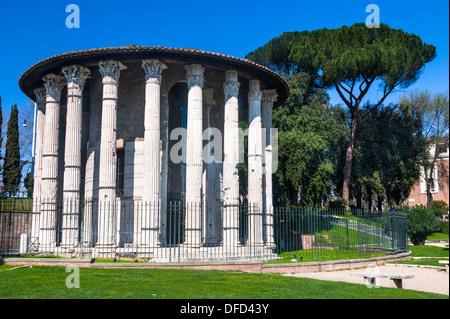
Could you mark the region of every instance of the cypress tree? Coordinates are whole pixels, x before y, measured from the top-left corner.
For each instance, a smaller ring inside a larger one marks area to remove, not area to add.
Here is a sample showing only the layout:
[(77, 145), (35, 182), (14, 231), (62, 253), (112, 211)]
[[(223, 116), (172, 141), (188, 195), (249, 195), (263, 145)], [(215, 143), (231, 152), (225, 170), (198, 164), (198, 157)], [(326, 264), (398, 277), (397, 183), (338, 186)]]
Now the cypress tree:
[(29, 172), (24, 179), (24, 187), (26, 188), (27, 194), (27, 198), (32, 198), (33, 196), (34, 179), (33, 174), (32, 172)]
[(20, 159), (19, 135), (18, 118), (18, 114), (17, 105), (13, 105), (11, 109), (11, 113), (7, 128), (7, 134), (6, 149), (4, 165), (4, 171), (3, 180), (6, 192), (8, 192), (9, 196), (16, 196), (21, 179), (21, 175), (22, 165)]
[(1, 95), (0, 97), (0, 175), (4, 174), (3, 173), (3, 166), (1, 161), (3, 160), (2, 152), (3, 140), (3, 118), (1, 100)]

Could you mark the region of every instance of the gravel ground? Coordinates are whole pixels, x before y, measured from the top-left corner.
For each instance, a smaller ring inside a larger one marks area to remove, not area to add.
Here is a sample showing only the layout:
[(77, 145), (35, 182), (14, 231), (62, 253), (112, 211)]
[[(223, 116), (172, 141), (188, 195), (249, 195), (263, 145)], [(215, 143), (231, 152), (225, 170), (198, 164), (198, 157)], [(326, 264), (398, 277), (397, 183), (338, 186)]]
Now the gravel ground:
[[(443, 294), (449, 295), (449, 273), (445, 271), (445, 268), (437, 268), (422, 266), (395, 264), (387, 264), (384, 265), (359, 269), (324, 272), (305, 273), (293, 274), (285, 274), (288, 276), (300, 277), (331, 281), (339, 281), (360, 284), (364, 284), (364, 277), (355, 276), (351, 276), (351, 273), (358, 272), (366, 272), (364, 271), (395, 274), (409, 274), (414, 275), (414, 278), (406, 279), (403, 280), (403, 289), (415, 290), (420, 291)], [(386, 278), (377, 278), (377, 286), (388, 287), (394, 287), (390, 279)], [(448, 247), (448, 241), (437, 243), (425, 243), (428, 245), (443, 247)]]
[[(381, 273), (410, 274), (414, 275), (414, 278), (403, 280), (403, 289), (408, 289), (443, 294), (449, 295), (449, 273), (442, 269), (420, 267), (408, 265), (383, 265), (379, 266), (361, 269), (345, 270), (326, 272), (303, 273), (293, 274), (285, 274), (288, 276), (300, 277), (331, 281), (339, 281), (360, 284), (364, 284), (364, 278), (362, 277), (351, 276), (350, 273), (357, 272), (372, 271)], [(391, 287), (391, 280), (386, 278), (377, 278), (377, 286), (387, 287)]]

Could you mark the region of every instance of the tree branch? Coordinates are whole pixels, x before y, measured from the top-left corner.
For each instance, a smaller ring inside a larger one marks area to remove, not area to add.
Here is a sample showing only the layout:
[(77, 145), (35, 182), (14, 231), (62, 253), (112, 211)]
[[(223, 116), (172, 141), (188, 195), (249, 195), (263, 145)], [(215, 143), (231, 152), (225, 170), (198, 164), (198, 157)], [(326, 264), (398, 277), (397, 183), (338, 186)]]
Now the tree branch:
[(344, 102), (347, 106), (347, 108), (348, 106), (350, 110), (353, 114), (352, 108), (352, 105), (345, 97), (341, 91), (339, 87), (339, 81), (335, 81), (335, 83), (334, 81), (335, 87), (339, 95)]
[[(357, 100), (358, 104), (360, 104), (363, 98), (367, 93), (370, 87), (374, 81), (375, 79), (375, 77), (371, 79), (370, 80), (366, 79), (361, 83), (359, 88), (361, 93), (360, 94)], [(361, 91), (361, 87), (363, 83), (366, 83), (365, 89)]]
[[(338, 84), (340, 88), (341, 88), (346, 92), (349, 94), (350, 100), (349, 102), (352, 106), (353, 104), (353, 97), (356, 101), (356, 97), (353, 95), (352, 90), (353, 92), (353, 85), (351, 88), (347, 83), (343, 82), (341, 83), (339, 82)], [(350, 91), (343, 86), (342, 83), (343, 83), (350, 87)]]
[(362, 119), (368, 114), (382, 104), (389, 94), (394, 90), (396, 86), (397, 86), (402, 82), (399, 82), (394, 85), (388, 90), (386, 92), (387, 86), (385, 86), (383, 96), (379, 101), (379, 102), (362, 114), (358, 120), (360, 120)]

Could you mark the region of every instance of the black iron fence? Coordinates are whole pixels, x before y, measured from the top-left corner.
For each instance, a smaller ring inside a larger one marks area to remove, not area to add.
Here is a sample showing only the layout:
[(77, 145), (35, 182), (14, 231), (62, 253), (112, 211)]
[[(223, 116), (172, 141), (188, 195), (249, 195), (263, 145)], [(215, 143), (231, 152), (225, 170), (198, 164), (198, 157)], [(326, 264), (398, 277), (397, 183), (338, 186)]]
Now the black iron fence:
[(15, 255), (45, 255), (120, 260), (129, 260), (165, 262), (246, 260), (257, 260), (269, 262), (292, 262), (363, 258), (408, 251), (408, 240), (406, 215), (398, 212), (375, 212), (355, 211), (350, 214), (343, 210), (331, 209), (310, 209), (295, 207), (274, 207), (266, 208), (255, 205), (218, 203), (214, 205), (203, 203), (194, 205), (181, 202), (170, 202), (166, 205), (152, 204), (139, 201), (122, 199), (112, 202), (93, 200), (79, 201), (70, 199), (65, 201), (20, 199), (0, 199), (0, 256)]

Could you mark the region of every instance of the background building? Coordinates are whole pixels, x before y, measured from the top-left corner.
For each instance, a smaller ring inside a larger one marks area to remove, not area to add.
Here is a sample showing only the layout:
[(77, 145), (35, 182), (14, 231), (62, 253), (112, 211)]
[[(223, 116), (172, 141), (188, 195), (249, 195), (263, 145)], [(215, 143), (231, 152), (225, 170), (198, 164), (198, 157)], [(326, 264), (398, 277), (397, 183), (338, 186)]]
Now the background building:
[[(442, 200), (449, 204), (449, 147), (444, 147), (439, 151), (439, 155), (432, 173), (431, 191), (433, 200)], [(411, 191), (409, 196), (406, 200), (407, 205), (412, 207), (413, 206), (420, 205), (427, 206), (427, 194), (425, 178), (425, 172), (422, 166), (420, 180), (416, 183)], [(436, 145), (432, 145), (429, 153), (431, 159), (435, 152)]]

